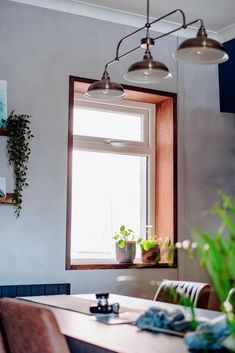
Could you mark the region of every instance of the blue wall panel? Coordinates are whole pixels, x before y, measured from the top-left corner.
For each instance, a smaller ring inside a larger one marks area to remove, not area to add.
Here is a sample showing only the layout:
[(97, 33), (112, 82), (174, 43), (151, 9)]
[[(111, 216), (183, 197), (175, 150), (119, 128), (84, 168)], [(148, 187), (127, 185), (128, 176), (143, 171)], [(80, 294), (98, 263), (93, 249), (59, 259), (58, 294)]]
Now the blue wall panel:
[(58, 294), (59, 292), (59, 288), (58, 284), (49, 284), (45, 286), (45, 294), (48, 295), (54, 295), (52, 294), (56, 293)]
[(27, 296), (53, 295), (65, 294), (69, 295), (70, 293), (70, 284), (68, 283), (61, 283), (57, 284), (46, 284), (18, 285), (14, 285), (0, 286), (0, 298), (5, 297), (11, 297), (11, 298)]
[(31, 287), (33, 286), (29, 285), (20, 285), (18, 286), (17, 287), (17, 291), (16, 296), (18, 297), (31, 296)]
[(227, 51), (227, 52), (229, 56), (229, 60), (228, 61), (224, 63), (219, 65), (219, 75), (220, 97), (220, 111), (222, 112), (235, 113), (235, 39), (234, 39), (224, 43), (225, 50)]

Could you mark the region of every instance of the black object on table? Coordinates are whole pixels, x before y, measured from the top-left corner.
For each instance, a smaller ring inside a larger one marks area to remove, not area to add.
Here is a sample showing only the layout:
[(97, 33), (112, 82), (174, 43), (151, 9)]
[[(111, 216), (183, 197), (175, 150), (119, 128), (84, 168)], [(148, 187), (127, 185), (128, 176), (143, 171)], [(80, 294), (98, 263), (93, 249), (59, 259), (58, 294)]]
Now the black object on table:
[(117, 314), (119, 313), (119, 309), (120, 307), (118, 303), (110, 304), (108, 302), (109, 294), (108, 292), (104, 292), (102, 293), (96, 293), (97, 304), (99, 305), (95, 306), (90, 306), (90, 312), (94, 314)]

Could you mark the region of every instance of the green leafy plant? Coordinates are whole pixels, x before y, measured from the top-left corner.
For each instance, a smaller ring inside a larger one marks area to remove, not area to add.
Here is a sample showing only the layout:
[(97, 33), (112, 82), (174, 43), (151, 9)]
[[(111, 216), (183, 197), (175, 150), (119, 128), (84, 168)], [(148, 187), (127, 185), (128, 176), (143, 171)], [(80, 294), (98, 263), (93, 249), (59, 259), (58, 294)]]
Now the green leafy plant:
[(195, 251), (201, 266), (205, 267), (210, 276), (219, 298), (222, 306), (227, 297), (230, 290), (233, 286), (232, 282), (235, 278), (235, 206), (231, 197), (219, 191), (220, 201), (215, 203), (209, 211), (210, 214), (215, 216), (219, 219), (220, 223), (217, 229), (213, 233), (209, 233), (199, 228), (193, 229), (192, 233), (194, 242), (190, 243), (188, 250), (190, 255)]
[[(219, 227), (212, 234), (197, 228), (193, 232), (193, 236), (196, 243), (197, 254), (201, 265), (205, 267), (209, 274), (218, 296), (220, 300), (221, 307), (228, 315), (229, 322), (233, 329), (234, 334), (235, 332), (235, 307), (231, 308), (229, 305), (230, 310), (228, 310), (227, 299), (229, 293), (235, 284), (234, 282), (235, 276), (235, 204), (231, 197), (219, 191), (220, 201), (214, 204), (210, 210), (210, 213), (218, 218), (220, 222)], [(233, 314), (231, 316), (231, 309)]]
[(29, 145), (29, 141), (34, 137), (29, 126), (30, 122), (29, 120), (30, 116), (26, 114), (22, 114), (16, 115), (13, 110), (6, 121), (6, 127), (9, 133), (8, 135), (7, 146), (8, 156), (9, 162), (13, 167), (15, 177), (14, 200), (15, 212), (17, 219), (19, 216), (22, 208), (23, 194), (23, 189), (28, 186), (27, 179), (27, 166), (31, 152)]
[(195, 330), (198, 325), (198, 321), (197, 321), (195, 308), (193, 303), (189, 296), (180, 288), (174, 289), (176, 288), (165, 288), (164, 290), (165, 294), (169, 295), (173, 300), (172, 303), (181, 305), (189, 309), (191, 325), (192, 330)]
[(132, 241), (136, 240), (137, 244), (139, 244), (142, 240), (142, 238), (140, 237), (136, 239), (134, 230), (133, 230), (130, 228), (126, 228), (126, 226), (124, 225), (122, 225), (119, 230), (119, 232), (115, 232), (115, 234), (113, 237), (116, 241), (119, 247), (120, 248), (124, 248), (125, 246), (126, 241)]
[(165, 237), (159, 238), (156, 237), (156, 239), (144, 239), (144, 241), (141, 237), (141, 241), (140, 244), (143, 248), (146, 251), (150, 250), (150, 249), (155, 247), (158, 244), (161, 249), (170, 246), (170, 241), (169, 237)]
[(147, 251), (148, 251), (153, 248), (157, 245), (159, 245), (160, 248), (165, 248), (170, 246), (170, 238), (168, 237), (162, 237), (158, 238), (157, 235), (153, 235), (152, 232), (152, 226), (146, 226), (147, 230), (146, 232), (147, 234), (146, 239), (142, 237), (140, 242), (139, 243), (144, 250)]
[(228, 195), (220, 191), (219, 194), (220, 199), (211, 208), (207, 214), (212, 216), (219, 220), (219, 226), (212, 232), (208, 232), (199, 228), (193, 228), (192, 233), (193, 241), (189, 240), (185, 240), (181, 243), (176, 243), (175, 247), (186, 251), (192, 258), (197, 258), (200, 265), (206, 269), (220, 301), (221, 308), (225, 313), (232, 332), (233, 349), (235, 352), (235, 301), (234, 297), (235, 293), (233, 287), (235, 287), (235, 204), (233, 199)]

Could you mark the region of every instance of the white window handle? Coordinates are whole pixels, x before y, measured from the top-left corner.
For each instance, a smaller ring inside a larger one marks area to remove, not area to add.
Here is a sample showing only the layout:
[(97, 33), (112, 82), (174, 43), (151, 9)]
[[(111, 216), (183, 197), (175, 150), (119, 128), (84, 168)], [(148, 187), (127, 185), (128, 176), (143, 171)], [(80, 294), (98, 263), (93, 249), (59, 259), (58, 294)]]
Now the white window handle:
[(123, 140), (106, 140), (106, 143), (111, 145), (114, 146), (118, 146), (116, 147), (120, 146), (124, 146), (125, 145), (125, 141)]

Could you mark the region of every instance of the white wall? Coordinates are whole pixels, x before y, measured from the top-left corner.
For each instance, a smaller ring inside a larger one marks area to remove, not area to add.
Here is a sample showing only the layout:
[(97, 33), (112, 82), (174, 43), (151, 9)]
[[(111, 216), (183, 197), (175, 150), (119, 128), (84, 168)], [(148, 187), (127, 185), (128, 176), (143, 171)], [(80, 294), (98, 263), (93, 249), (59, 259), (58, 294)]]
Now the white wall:
[[(171, 269), (71, 271), (65, 271), (66, 197), (68, 96), (68, 76), (72, 75), (99, 79), (102, 73), (104, 63), (114, 57), (115, 47), (120, 37), (130, 32), (129, 27), (9, 2), (8, 0), (0, 0), (0, 79), (8, 80), (8, 108), (18, 113), (27, 113), (32, 115), (32, 129), (35, 136), (31, 145), (32, 151), (28, 176), (30, 185), (24, 193), (23, 210), (19, 220), (15, 220), (12, 207), (0, 206), (0, 284), (72, 282), (72, 291), (80, 293), (109, 290), (117, 293), (152, 297), (156, 288), (149, 284), (152, 279), (177, 278), (177, 269)], [(196, 67), (179, 65), (172, 58), (171, 53), (177, 46), (177, 37), (170, 37), (160, 40), (153, 52), (157, 59), (166, 63), (174, 76), (173, 80), (150, 88), (178, 92), (179, 112), (179, 225), (180, 240), (188, 236), (184, 223), (185, 218), (190, 224), (198, 221), (200, 212), (214, 200), (214, 188), (221, 187), (230, 192), (234, 173), (232, 165), (233, 149), (234, 116), (223, 116), (218, 113), (218, 94), (217, 67)], [(0, 137), (0, 176), (7, 176), (8, 192), (13, 190), (12, 170), (8, 168), (5, 150), (5, 138)], [(110, 71), (113, 80), (124, 83), (123, 74), (131, 63), (140, 58), (140, 53), (135, 53), (118, 65), (114, 65)], [(118, 282), (116, 277), (125, 274), (137, 275), (137, 281), (128, 283)], [(181, 262), (180, 277), (200, 276), (194, 265), (190, 271), (184, 271)]]

